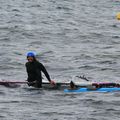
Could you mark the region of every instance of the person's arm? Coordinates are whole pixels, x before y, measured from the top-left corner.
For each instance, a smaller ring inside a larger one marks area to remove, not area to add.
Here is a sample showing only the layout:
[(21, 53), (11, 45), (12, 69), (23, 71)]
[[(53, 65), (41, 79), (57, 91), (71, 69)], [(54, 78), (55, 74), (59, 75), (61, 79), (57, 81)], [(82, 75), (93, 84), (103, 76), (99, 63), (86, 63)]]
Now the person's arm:
[(42, 71), (45, 75), (49, 82), (50, 81), (51, 81), (50, 77), (46, 69), (43, 64), (40, 63), (40, 67)]
[(50, 84), (55, 85), (55, 82), (52, 80), (51, 80), (50, 76), (47, 71), (43, 64), (41, 63), (40, 62), (40, 67), (42, 71), (43, 72), (50, 83)]
[[(27, 62), (25, 65), (27, 74), (29, 77), (27, 66), (28, 66)], [(28, 82), (28, 78), (27, 76), (27, 80)]]

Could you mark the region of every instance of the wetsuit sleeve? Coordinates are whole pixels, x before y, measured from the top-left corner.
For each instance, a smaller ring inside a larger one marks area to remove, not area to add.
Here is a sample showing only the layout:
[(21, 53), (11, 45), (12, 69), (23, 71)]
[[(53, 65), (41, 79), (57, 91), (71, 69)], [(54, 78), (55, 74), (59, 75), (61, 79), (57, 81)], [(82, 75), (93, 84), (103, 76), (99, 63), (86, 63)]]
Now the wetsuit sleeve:
[[(29, 76), (27, 68), (28, 64), (27, 63), (25, 64), (27, 75)], [(27, 76), (27, 80), (28, 82), (28, 78)]]
[(39, 68), (40, 67), (42, 71), (45, 75), (49, 82), (50, 81), (51, 81), (50, 77), (46, 69), (43, 64), (40, 63), (39, 66), (40, 64)]

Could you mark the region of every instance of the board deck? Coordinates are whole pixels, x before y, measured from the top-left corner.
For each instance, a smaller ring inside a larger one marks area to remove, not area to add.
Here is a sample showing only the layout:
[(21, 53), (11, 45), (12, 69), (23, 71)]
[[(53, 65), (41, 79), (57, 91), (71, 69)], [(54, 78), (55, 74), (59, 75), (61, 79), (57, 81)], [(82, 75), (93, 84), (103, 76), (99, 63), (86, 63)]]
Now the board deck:
[[(45, 81), (43, 81), (42, 84), (43, 88), (48, 88), (59, 89), (63, 89), (67, 88), (70, 84), (69, 82), (56, 82), (55, 86), (53, 86), (49, 83), (51, 82)], [(22, 81), (8, 80), (0, 80), (0, 85), (7, 87), (17, 87), (21, 85), (22, 84), (26, 84), (26, 86), (28, 82), (26, 81)], [(34, 85), (33, 87), (35, 87)]]
[(115, 87), (111, 88), (100, 88), (94, 89), (82, 88), (71, 90), (73, 89), (64, 89), (64, 92), (67, 93), (76, 92), (74, 93), (87, 92), (109, 92), (120, 91), (120, 88), (118, 87)]

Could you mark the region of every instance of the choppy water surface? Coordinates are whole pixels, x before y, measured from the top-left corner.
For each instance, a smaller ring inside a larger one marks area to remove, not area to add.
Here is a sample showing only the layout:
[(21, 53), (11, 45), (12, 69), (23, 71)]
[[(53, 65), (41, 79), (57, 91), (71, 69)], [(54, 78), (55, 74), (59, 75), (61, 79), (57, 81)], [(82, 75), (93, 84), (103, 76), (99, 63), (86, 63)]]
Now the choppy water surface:
[[(26, 61), (25, 55), (27, 51), (33, 50), (37, 52), (38, 58), (46, 67), (53, 80), (57, 81), (70, 81), (75, 75), (86, 75), (92, 81), (103, 81), (120, 82), (120, 48), (120, 22), (115, 17), (120, 7), (120, 0), (33, 0), (0, 0), (0, 73), (0, 79), (9, 80), (26, 80), (27, 77), (24, 65)], [(0, 89), (0, 120), (70, 120), (118, 120), (120, 117), (120, 92), (110, 93), (92, 93), (70, 94), (66, 94), (58, 90), (38, 90), (29, 88), (26, 84), (18, 88), (8, 88), (1, 86)]]

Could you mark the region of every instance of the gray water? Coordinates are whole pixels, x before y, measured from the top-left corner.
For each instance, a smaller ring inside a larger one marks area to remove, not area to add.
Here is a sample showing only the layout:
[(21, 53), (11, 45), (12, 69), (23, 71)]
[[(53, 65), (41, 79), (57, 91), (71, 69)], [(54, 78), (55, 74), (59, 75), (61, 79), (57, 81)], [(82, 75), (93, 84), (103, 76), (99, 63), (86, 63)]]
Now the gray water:
[[(75, 75), (85, 75), (92, 81), (100, 82), (104, 81), (115, 82), (120, 82), (120, 43), (120, 21), (116, 20), (116, 15), (120, 9), (120, 0), (0, 0), (0, 73), (0, 80), (19, 80), (23, 81), (27, 79), (26, 71), (24, 65), (26, 61), (26, 53), (29, 51), (36, 51), (38, 56), (38, 60), (45, 65), (52, 79), (56, 81), (70, 81)], [(120, 120), (120, 92), (108, 93), (90, 93), (66, 94), (61, 90), (38, 90), (30, 88), (26, 85), (22, 85), (21, 87), (15, 88), (8, 88), (0, 85), (0, 120), (70, 120)]]

